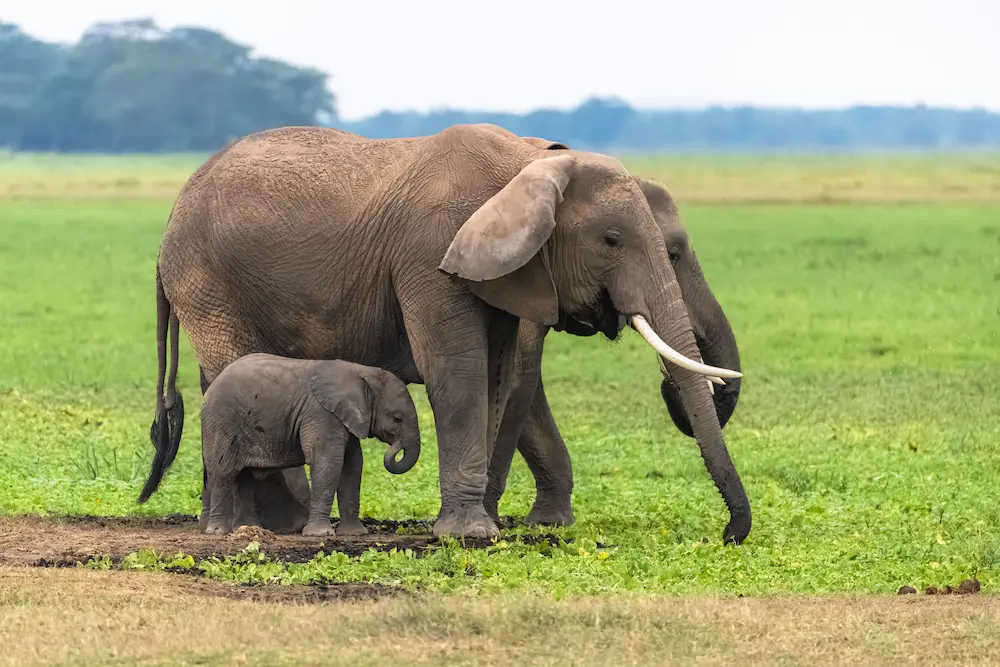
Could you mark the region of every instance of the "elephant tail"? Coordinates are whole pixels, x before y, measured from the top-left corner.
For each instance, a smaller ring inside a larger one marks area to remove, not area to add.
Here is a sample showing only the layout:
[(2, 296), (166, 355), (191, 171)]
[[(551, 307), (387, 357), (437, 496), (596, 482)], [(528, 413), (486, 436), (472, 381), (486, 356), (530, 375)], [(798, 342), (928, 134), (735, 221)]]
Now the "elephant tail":
[[(171, 465), (177, 453), (182, 435), (184, 418), (184, 407), (182, 395), (176, 388), (178, 364), (179, 321), (164, 293), (158, 265), (156, 275), (157, 339), (158, 359), (157, 395), (155, 416), (150, 431), (150, 438), (155, 448), (150, 474), (138, 499), (139, 504), (146, 502), (157, 489), (167, 468)], [(164, 397), (164, 381), (167, 370), (166, 349), (169, 328), (171, 351), (169, 373), (166, 384), (166, 394)]]

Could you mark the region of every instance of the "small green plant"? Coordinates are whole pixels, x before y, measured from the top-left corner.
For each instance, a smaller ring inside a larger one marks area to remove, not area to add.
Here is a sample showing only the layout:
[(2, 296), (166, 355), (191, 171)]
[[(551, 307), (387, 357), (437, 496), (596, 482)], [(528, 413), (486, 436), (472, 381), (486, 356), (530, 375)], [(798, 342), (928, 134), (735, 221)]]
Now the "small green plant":
[(172, 570), (187, 571), (195, 567), (195, 560), (191, 555), (180, 553), (168, 557), (151, 549), (142, 549), (136, 552), (129, 553), (116, 564), (107, 554), (95, 557), (77, 565), (86, 569), (103, 570), (119, 569), (123, 570), (156, 571)]

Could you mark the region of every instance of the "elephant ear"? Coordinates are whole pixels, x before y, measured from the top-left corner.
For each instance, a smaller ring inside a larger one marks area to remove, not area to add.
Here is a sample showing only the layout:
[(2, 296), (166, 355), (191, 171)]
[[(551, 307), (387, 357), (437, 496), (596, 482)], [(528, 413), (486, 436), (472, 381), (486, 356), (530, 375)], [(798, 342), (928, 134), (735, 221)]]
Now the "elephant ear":
[(558, 299), (547, 256), (543, 249), (555, 226), (555, 212), (570, 181), (576, 158), (571, 155), (559, 155), (531, 161), (502, 189), (482, 205), (461, 227), (452, 241), (439, 267), (442, 271), (456, 276), (466, 282), (473, 293), (491, 305), (521, 318), (552, 326), (558, 321)]
[(311, 375), (311, 388), (313, 395), (323, 408), (336, 416), (356, 438), (362, 439), (369, 438), (374, 393), (365, 376), (359, 373), (331, 372), (320, 365)]
[(521, 139), (542, 150), (569, 150), (568, 146), (562, 143), (552, 141), (537, 137), (521, 137)]

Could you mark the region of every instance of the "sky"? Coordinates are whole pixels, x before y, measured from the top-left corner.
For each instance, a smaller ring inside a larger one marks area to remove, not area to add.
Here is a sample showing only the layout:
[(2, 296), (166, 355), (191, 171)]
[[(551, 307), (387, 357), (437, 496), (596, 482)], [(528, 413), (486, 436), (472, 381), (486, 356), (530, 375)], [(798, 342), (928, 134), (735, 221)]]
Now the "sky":
[(73, 42), (94, 22), (150, 17), (163, 28), (191, 25), (215, 29), (235, 41), (256, 47), (257, 53), (329, 72), (340, 116), (348, 121), (386, 109), (425, 111), (442, 107), (523, 112), (540, 107), (571, 108), (592, 95), (618, 97), (639, 108), (698, 107), (713, 104), (825, 108), (864, 104), (926, 105), (1000, 110), (1000, 0), (702, 0), (505, 0), (495, 3), (470, 0), (327, 0), (284, 0), (265, 2), (222, 0), (4, 0), (0, 18), (46, 41)]

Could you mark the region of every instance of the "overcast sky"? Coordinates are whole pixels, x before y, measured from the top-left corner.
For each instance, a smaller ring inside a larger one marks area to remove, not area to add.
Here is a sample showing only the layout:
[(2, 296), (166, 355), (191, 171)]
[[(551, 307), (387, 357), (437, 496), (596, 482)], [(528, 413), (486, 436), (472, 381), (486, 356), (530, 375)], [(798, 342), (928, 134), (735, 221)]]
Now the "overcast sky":
[(195, 25), (217, 29), (233, 40), (257, 47), (258, 53), (330, 72), (341, 116), (351, 119), (388, 108), (425, 110), (440, 107), (523, 111), (543, 106), (569, 108), (592, 94), (617, 96), (639, 107), (745, 103), (769, 106), (834, 107), (860, 103), (1000, 107), (1000, 0), (658, 0), (423, 0), (327, 0), (244, 0), (4, 0), (0, 20), (16, 23), (33, 36), (52, 41), (73, 42), (93, 22), (150, 16), (162, 27)]

